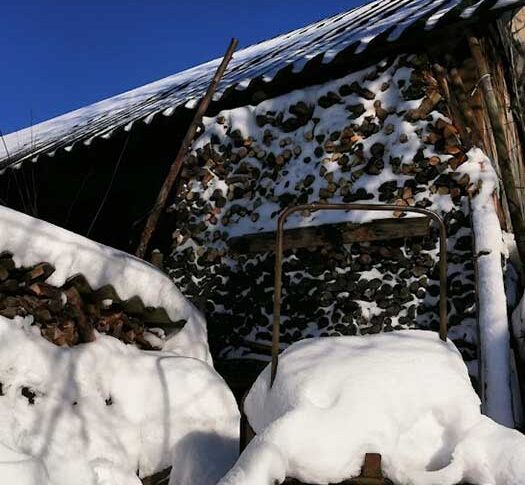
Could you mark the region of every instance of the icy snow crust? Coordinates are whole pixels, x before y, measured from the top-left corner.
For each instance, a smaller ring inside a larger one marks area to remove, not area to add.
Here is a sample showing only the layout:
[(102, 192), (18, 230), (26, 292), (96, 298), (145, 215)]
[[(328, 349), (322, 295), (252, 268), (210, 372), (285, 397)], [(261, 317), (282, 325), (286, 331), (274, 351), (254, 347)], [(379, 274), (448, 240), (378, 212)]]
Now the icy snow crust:
[[(419, 21), (423, 29), (428, 31), (434, 29), (448, 16), (449, 22), (471, 18), (487, 5), (492, 11), (523, 4), (523, 0), (499, 0), (491, 6), (492, 1), (482, 0), (474, 4), (460, 0), (376, 0), (354, 9), (238, 51), (235, 55), (214, 98), (219, 99), (228, 88), (234, 86), (239, 90), (245, 89), (257, 77), (269, 82), (285, 67), (292, 66), (294, 72), (300, 72), (309, 60), (322, 55), (322, 63), (329, 63), (344, 49), (354, 46), (357, 54), (363, 53), (373, 40), (388, 32), (387, 42), (397, 41), (411, 27)], [(7, 149), (0, 142), (0, 166), (4, 167), (27, 158), (35, 159), (42, 153), (52, 154), (59, 148), (71, 149), (78, 141), (88, 145), (98, 136), (108, 138), (117, 127), (129, 129), (136, 120), (144, 120), (148, 124), (158, 112), (170, 116), (177, 107), (184, 105), (192, 108), (205, 91), (220, 60), (220, 58), (75, 111), (8, 135), (4, 137)]]
[(113, 285), (120, 297), (126, 300), (138, 294), (146, 306), (164, 307), (172, 321), (184, 319), (188, 321), (181, 331), (165, 341), (163, 350), (175, 352), (181, 355), (192, 357), (211, 363), (207, 339), (206, 323), (203, 316), (180, 292), (174, 285), (170, 278), (153, 266), (128, 254), (98, 243), (43, 221), (4, 207), (0, 205), (0, 251), (13, 252), (16, 265), (29, 266), (47, 261), (57, 269), (47, 281), (56, 286), (62, 286), (67, 278), (79, 273), (83, 274), (94, 289), (109, 284)]
[[(173, 465), (170, 485), (214, 485), (231, 466), (238, 454), (238, 409), (232, 394), (218, 374), (203, 361), (163, 352), (144, 352), (110, 337), (99, 335), (95, 342), (70, 348), (57, 347), (42, 338), (28, 319), (8, 320), (0, 316), (0, 377), (3, 393), (0, 397), (0, 483), (12, 485), (140, 485), (137, 470), (142, 478)], [(27, 387), (34, 395), (32, 405), (21, 391)]]
[(384, 473), (397, 484), (430, 485), (452, 485), (461, 482), (489, 485), (515, 485), (525, 483), (525, 437), (518, 432), (496, 424), (480, 413), (480, 401), (470, 384), (466, 367), (453, 343), (440, 341), (435, 333), (413, 330), (372, 336), (310, 339), (293, 345), (281, 355), (276, 381), (269, 391), (270, 367), (266, 368), (257, 380), (246, 399), (245, 409), (250, 422), (257, 434), (231, 471), (220, 481), (220, 485), (265, 485), (282, 482), (287, 475), (308, 483), (336, 483), (359, 474), (366, 453), (382, 453)]

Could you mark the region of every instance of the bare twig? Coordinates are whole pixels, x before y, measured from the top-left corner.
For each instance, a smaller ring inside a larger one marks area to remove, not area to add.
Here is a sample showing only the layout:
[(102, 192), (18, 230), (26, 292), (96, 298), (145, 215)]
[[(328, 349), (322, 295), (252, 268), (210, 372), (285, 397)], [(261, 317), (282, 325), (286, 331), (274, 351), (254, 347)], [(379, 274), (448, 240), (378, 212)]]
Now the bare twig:
[(88, 180), (93, 172), (93, 165), (90, 165), (89, 169), (86, 173), (76, 194), (69, 206), (68, 212), (64, 221), (64, 226), (67, 226), (71, 217), (73, 210), (77, 203), (80, 196), (83, 191)]

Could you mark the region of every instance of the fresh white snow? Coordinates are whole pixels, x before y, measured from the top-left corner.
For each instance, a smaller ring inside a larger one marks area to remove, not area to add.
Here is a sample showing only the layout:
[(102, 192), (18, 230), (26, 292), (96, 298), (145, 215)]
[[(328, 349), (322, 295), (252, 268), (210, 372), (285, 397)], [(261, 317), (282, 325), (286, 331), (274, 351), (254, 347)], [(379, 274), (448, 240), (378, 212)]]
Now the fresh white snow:
[(499, 221), (494, 204), (493, 196), (498, 189), (498, 180), (491, 162), (480, 149), (472, 149), (468, 154), (468, 161), (458, 168), (459, 175), (468, 174), (474, 187), (479, 186), (479, 192), (471, 200), (471, 210), (477, 260), (480, 348), (482, 366), (481, 377), (484, 401), (483, 411), (496, 421), (507, 426), (514, 427), (514, 419), (512, 411), (512, 399), (510, 387), (510, 339), (502, 263), (502, 256), (506, 251), (505, 245)]
[(22, 453), (16, 451), (0, 443), (0, 478), (2, 482), (6, 484), (27, 485), (49, 485), (48, 475), (44, 466), (40, 459), (31, 457)]
[(121, 299), (127, 299), (138, 294), (146, 306), (163, 307), (173, 321), (184, 319), (188, 321), (182, 330), (173, 336), (166, 339), (162, 350), (175, 352), (181, 355), (200, 359), (212, 364), (207, 341), (206, 323), (203, 316), (180, 292), (169, 277), (152, 265), (121, 251), (98, 243), (48, 223), (0, 205), (0, 251), (12, 252), (17, 265), (29, 266), (43, 262), (51, 263), (56, 269), (47, 282), (57, 286), (63, 285), (67, 278), (79, 273), (83, 274), (94, 289), (109, 284), (113, 285)]
[(178, 356), (169, 352), (145, 352), (107, 336), (98, 335), (95, 342), (70, 348), (57, 347), (41, 337), (37, 328), (30, 325), (30, 318), (9, 320), (0, 317), (0, 447), (0, 483), (14, 485), (140, 485), (137, 470), (142, 478), (173, 465), (170, 485), (214, 485), (230, 467), (237, 456), (239, 414), (235, 400), (224, 382), (211, 366), (197, 359)]
[(232, 393), (212, 367), (204, 318), (182, 295), (167, 276), (151, 265), (134, 257), (7, 208), (0, 206), (0, 250), (12, 252), (17, 265), (28, 266), (45, 261), (54, 265), (56, 270), (47, 281), (59, 287), (71, 276), (82, 273), (94, 289), (110, 283), (124, 300), (138, 294), (146, 305), (165, 308), (172, 320), (186, 319), (187, 323), (181, 331), (163, 341), (163, 352), (144, 352), (110, 337), (98, 334), (95, 342), (70, 348), (57, 347), (41, 337), (37, 326), (31, 326), (31, 318), (10, 320), (0, 317), (0, 482), (19, 485), (128, 485), (141, 483), (137, 476), (148, 476), (173, 465), (171, 483), (178, 485), (193, 484), (214, 485), (232, 464), (237, 454), (239, 413)]
[(442, 342), (435, 333), (415, 330), (368, 336), (311, 339), (294, 344), (282, 354), (274, 387), (269, 390), (270, 368), (266, 368), (254, 385), (246, 399), (245, 408), (249, 421), (257, 434), (231, 471), (220, 481), (220, 485), (265, 485), (282, 482), (287, 475), (309, 483), (336, 483), (359, 474), (366, 453), (381, 453), (384, 473), (397, 484), (412, 485), (452, 485), (462, 481), (487, 485), (516, 485), (525, 483), (525, 437), (520, 433), (497, 424), (481, 414), (479, 399), (471, 386), (466, 368), (453, 342)]

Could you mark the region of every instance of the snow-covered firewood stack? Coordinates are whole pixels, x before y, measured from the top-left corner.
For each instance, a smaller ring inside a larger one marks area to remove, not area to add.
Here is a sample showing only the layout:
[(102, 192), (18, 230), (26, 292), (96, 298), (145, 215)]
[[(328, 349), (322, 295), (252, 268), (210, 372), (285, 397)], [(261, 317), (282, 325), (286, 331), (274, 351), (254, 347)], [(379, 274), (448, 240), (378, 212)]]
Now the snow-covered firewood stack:
[[(216, 483), (232, 464), (238, 451), (239, 413), (233, 394), (211, 364), (205, 322), (202, 316), (184, 297), (169, 278), (155, 267), (130, 255), (87, 239), (45, 222), (0, 206), (0, 457), (0, 482), (24, 485), (99, 485), (104, 484), (141, 485), (141, 478), (154, 476), (167, 469), (174, 484)], [(165, 324), (166, 334), (161, 339), (145, 328), (149, 324), (156, 326)], [(146, 352), (136, 347), (157, 348), (159, 352)]]
[(28, 268), (16, 267), (11, 253), (5, 252), (0, 254), (0, 315), (9, 318), (31, 316), (45, 338), (57, 345), (65, 345), (69, 346), (95, 341), (95, 331), (113, 336), (128, 344), (132, 343), (143, 349), (161, 349), (165, 333), (161, 326), (172, 332), (183, 327), (186, 321), (172, 322), (163, 308), (146, 307), (138, 294), (125, 301), (121, 299), (112, 285), (106, 285), (97, 289), (92, 289), (86, 278), (80, 274), (71, 277), (60, 287), (45, 282), (56, 270), (51, 264), (43, 262)]
[(211, 363), (207, 340), (206, 324), (202, 315), (180, 292), (171, 279), (157, 268), (128, 254), (100, 244), (50, 224), (4, 207), (0, 207), (0, 316), (7, 318), (29, 317), (45, 338), (56, 344), (69, 346), (94, 341), (98, 333), (111, 335), (127, 343), (132, 343), (141, 348), (171, 351)]
[[(203, 305), (211, 324), (209, 330), (215, 350), (229, 356), (253, 355), (249, 342), (270, 343), (273, 277), (273, 253), (238, 254), (231, 250), (232, 241), (244, 236), (275, 231), (278, 212), (287, 206), (310, 202), (382, 202), (400, 205), (395, 217), (405, 217), (401, 209), (408, 205), (435, 209), (445, 217), (449, 236), (449, 277), (451, 337), (457, 342), (467, 362), (476, 359), (475, 291), (468, 195), (470, 188), (469, 177), (456, 172), (469, 156), (448, 116), (447, 108), (428, 60), (423, 56), (402, 56), (333, 82), (299, 91), (259, 104), (222, 112), (215, 118), (205, 120), (205, 128), (186, 167), (178, 195), (171, 208), (176, 214), (177, 228), (173, 234), (174, 250), (168, 265), (176, 282), (191, 299)], [(426, 237), (357, 243), (288, 250), (285, 262), (282, 341), (286, 344), (304, 337), (364, 334), (416, 326), (425, 328), (437, 326), (437, 233)], [(342, 222), (368, 222), (379, 216), (369, 213), (341, 214), (322, 212), (292, 217), (287, 228)]]

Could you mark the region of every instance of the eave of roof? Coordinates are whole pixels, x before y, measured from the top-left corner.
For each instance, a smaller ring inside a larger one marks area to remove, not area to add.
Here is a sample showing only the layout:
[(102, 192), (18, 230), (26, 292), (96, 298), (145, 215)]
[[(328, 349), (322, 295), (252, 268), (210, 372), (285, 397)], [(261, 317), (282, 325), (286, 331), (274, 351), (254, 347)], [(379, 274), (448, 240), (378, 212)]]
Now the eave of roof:
[[(507, 9), (525, 5), (525, 0), (387, 0), (376, 0), (346, 12), (246, 48), (236, 52), (214, 98), (218, 102), (228, 90), (243, 91), (255, 82), (271, 83), (279, 73), (286, 69), (299, 74), (313, 59), (319, 59), (321, 64), (328, 65), (343, 51), (361, 55), (373, 44), (377, 47), (378, 43), (395, 43), (416, 32), (424, 33), (448, 25), (473, 19), (488, 12)], [(136, 121), (148, 123), (158, 114), (169, 116), (182, 106), (192, 109), (205, 91), (219, 59), (211, 61), (163, 79), (5, 136), (0, 144), (0, 169), (18, 165), (28, 159), (35, 161), (43, 154), (51, 156), (58, 150), (71, 151), (76, 144), (90, 145), (97, 137), (109, 138), (114, 131), (120, 128), (129, 130)]]

